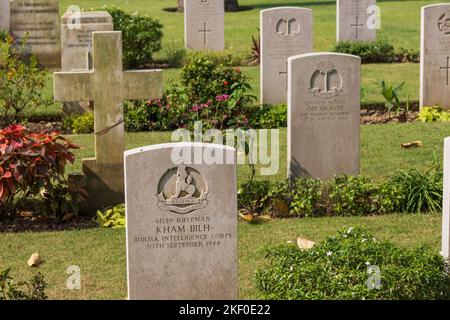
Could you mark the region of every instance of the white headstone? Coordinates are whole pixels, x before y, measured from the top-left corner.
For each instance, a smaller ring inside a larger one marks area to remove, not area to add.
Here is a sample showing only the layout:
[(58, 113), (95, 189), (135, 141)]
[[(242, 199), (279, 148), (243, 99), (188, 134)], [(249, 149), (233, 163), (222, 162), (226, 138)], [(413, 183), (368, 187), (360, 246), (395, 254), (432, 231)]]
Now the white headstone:
[(11, 0), (10, 31), (17, 40), (20, 40), (27, 36), (27, 45), (30, 49), (30, 53), (34, 54), (37, 58), (40, 64), (49, 68), (60, 68), (61, 64), (61, 49), (59, 15), (59, 5), (57, 0)]
[(199, 50), (224, 51), (224, 0), (185, 0), (184, 14), (185, 24), (185, 46), (190, 49)]
[(267, 104), (287, 103), (287, 58), (291, 56), (312, 52), (313, 50), (313, 10), (296, 7), (281, 7), (261, 11), (260, 23), (261, 39), (261, 103)]
[(337, 41), (376, 41), (376, 21), (377, 11), (374, 6), (376, 5), (376, 0), (337, 0)]
[(8, 0), (0, 0), (0, 30), (7, 31), (9, 31), (10, 23), (10, 1)]
[(113, 31), (113, 24), (111, 15), (107, 12), (90, 12), (66, 12), (61, 19), (61, 36), (62, 58), (62, 71), (81, 70), (89, 70), (87, 55), (92, 52), (92, 33), (95, 31)]
[(324, 179), (329, 179), (341, 174), (354, 175), (359, 174), (360, 152), (360, 58), (356, 56), (333, 53), (302, 54), (288, 59), (289, 79), (288, 98), (288, 176), (291, 180), (300, 177), (308, 177)]
[[(96, 12), (92, 11), (86, 12), (77, 11), (77, 10), (72, 11), (68, 10), (63, 16), (61, 20), (61, 41), (62, 63), (62, 71), (83, 70), (88, 70), (93, 66), (90, 66), (88, 57), (92, 57), (92, 33), (95, 31), (113, 31), (113, 24), (111, 15), (107, 12)], [(62, 104), (64, 113), (81, 113), (92, 110), (92, 105), (88, 102), (66, 102)]]
[[(127, 230), (127, 257), (128, 295), (129, 299), (181, 299), (185, 300), (210, 299), (237, 299), (238, 290), (237, 277), (237, 200), (235, 152), (234, 148), (220, 145), (197, 143), (173, 143), (135, 149), (125, 153), (126, 214)], [(224, 160), (213, 164), (192, 164), (195, 157), (213, 154)], [(184, 163), (174, 158), (184, 152)]]
[(437, 4), (428, 6), (422, 8), (421, 35), (421, 78), (420, 103), (421, 107), (437, 105), (450, 110), (450, 4)]
[(444, 171), (443, 190), (442, 223), (442, 254), (446, 259), (450, 259), (450, 137), (447, 137), (444, 142)]

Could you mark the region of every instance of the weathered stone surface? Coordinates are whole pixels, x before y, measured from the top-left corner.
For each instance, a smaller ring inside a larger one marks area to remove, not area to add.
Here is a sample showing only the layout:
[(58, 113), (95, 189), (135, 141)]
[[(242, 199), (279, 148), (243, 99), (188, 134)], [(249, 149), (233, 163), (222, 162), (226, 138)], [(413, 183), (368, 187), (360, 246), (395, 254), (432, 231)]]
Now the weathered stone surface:
[[(237, 200), (235, 152), (234, 148), (219, 145), (199, 143), (173, 143), (139, 148), (125, 153), (127, 241), (128, 299), (237, 299), (238, 290), (237, 277)], [(200, 163), (194, 164), (194, 154), (198, 155), (222, 152), (221, 159), (231, 158), (231, 162), (223, 161), (211, 164)], [(185, 151), (191, 161), (178, 162), (172, 158), (178, 148)]]
[(375, 21), (371, 18), (375, 13), (375, 11), (370, 10), (370, 7), (376, 5), (376, 0), (337, 0), (337, 41), (346, 41), (350, 40), (357, 41), (376, 41), (376, 26), (370, 22)]
[(278, 104), (287, 102), (287, 58), (291, 56), (312, 52), (313, 50), (313, 10), (296, 7), (280, 7), (261, 11), (260, 23), (261, 37), (261, 102), (264, 104)]
[(438, 4), (427, 6), (422, 8), (421, 42), (421, 78), (420, 103), (421, 107), (428, 106), (438, 105), (446, 109), (450, 109), (450, 4)]
[(94, 101), (95, 133), (95, 158), (83, 160), (83, 172), (85, 176), (85, 187), (91, 196), (88, 200), (86, 211), (89, 212), (123, 202), (124, 185), (123, 178), (124, 129), (123, 118), (123, 100), (155, 98), (162, 97), (162, 74), (160, 70), (122, 71), (122, 45), (121, 32), (93, 32), (93, 70), (75, 72), (55, 72), (54, 77), (54, 96), (56, 101)]
[(341, 174), (354, 175), (359, 174), (360, 152), (360, 58), (355, 56), (334, 53), (300, 54), (299, 56), (288, 58), (289, 77), (288, 100), (288, 175), (291, 180), (298, 177), (308, 177), (324, 179), (329, 179)]
[(0, 0), (0, 30), (7, 31), (9, 31), (10, 23), (10, 1), (8, 0)]
[(201, 50), (224, 51), (224, 0), (185, 0), (185, 8), (184, 12), (185, 26), (185, 44), (188, 49)]
[[(61, 22), (61, 41), (62, 63), (62, 71), (83, 70), (89, 70), (92, 66), (89, 65), (89, 56), (92, 56), (92, 32), (97, 31), (113, 31), (113, 24), (111, 15), (106, 12), (83, 12), (76, 11), (72, 12), (66, 12), (63, 16)], [(88, 102), (67, 102), (63, 104), (63, 111), (68, 114), (75, 113), (81, 113), (93, 110)]]
[(444, 172), (443, 195), (443, 202), (442, 223), (442, 249), (441, 253), (446, 259), (450, 259), (450, 137), (446, 137), (444, 144)]
[(62, 71), (79, 70), (85, 70), (89, 69), (88, 60), (88, 54), (92, 52), (92, 33), (95, 31), (113, 31), (113, 24), (111, 15), (106, 12), (66, 12), (63, 16), (61, 22), (61, 36), (62, 58)]
[(60, 68), (61, 64), (61, 45), (60, 36), (59, 13), (59, 6), (57, 0), (13, 0), (11, 3), (10, 30), (14, 37), (19, 41), (28, 35), (27, 45), (28, 51), (36, 56), (40, 64), (49, 68)]

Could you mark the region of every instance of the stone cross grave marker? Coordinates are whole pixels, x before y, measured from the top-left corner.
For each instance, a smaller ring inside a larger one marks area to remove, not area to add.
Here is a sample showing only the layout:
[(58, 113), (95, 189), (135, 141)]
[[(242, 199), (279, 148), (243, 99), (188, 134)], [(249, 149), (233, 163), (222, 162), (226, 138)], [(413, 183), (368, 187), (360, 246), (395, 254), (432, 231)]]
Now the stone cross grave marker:
[(40, 64), (48, 68), (60, 68), (61, 64), (61, 50), (59, 14), (59, 5), (57, 0), (14, 0), (10, 2), (11, 9), (10, 22), (10, 31), (18, 41), (28, 36), (26, 44), (29, 52), (36, 56)]
[(0, 30), (7, 31), (9, 31), (10, 25), (10, 1), (8, 0), (0, 0)]
[(157, 98), (162, 96), (162, 75), (161, 70), (123, 71), (122, 62), (122, 41), (121, 32), (93, 32), (93, 70), (74, 72), (55, 72), (54, 77), (54, 96), (56, 101), (64, 102), (69, 101), (94, 101), (95, 133), (95, 158), (83, 159), (83, 172), (85, 179), (85, 187), (90, 195), (85, 211), (89, 212), (123, 202), (124, 194), (123, 160), (124, 144), (123, 100)]
[(446, 109), (450, 109), (450, 35), (450, 4), (438, 4), (422, 7), (421, 28), (421, 66), (420, 89), (420, 107), (438, 105)]
[(288, 105), (288, 176), (290, 180), (300, 177), (308, 177), (324, 179), (329, 179), (341, 174), (354, 175), (359, 174), (360, 156), (360, 71), (361, 59), (355, 56), (333, 53), (319, 53), (315, 54), (305, 54), (289, 58), (288, 63), (289, 72)]
[[(171, 143), (140, 148), (125, 152), (126, 217), (127, 225), (127, 257), (128, 295), (129, 299), (183, 299), (187, 300), (208, 299), (237, 299), (238, 290), (237, 277), (237, 201), (236, 178), (236, 153), (234, 148), (222, 145), (201, 143)], [(200, 154), (201, 159), (205, 155), (213, 155), (217, 161), (205, 161), (201, 163), (193, 160)], [(183, 153), (183, 161), (175, 159), (179, 153)]]
[[(61, 39), (62, 61), (62, 71), (88, 70), (93, 66), (90, 66), (88, 56), (92, 56), (92, 33), (95, 31), (113, 31), (113, 24), (111, 15), (107, 12), (91, 12), (69, 11), (63, 15), (61, 22)], [(63, 105), (63, 111), (68, 114), (73, 113), (81, 113), (92, 110), (92, 106), (87, 102), (65, 102)]]
[(376, 11), (371, 9), (376, 5), (376, 0), (337, 0), (337, 41), (376, 41), (376, 25), (371, 23), (376, 20), (372, 16), (376, 15)]
[(185, 46), (190, 49), (199, 50), (224, 51), (224, 0), (185, 0), (184, 18), (185, 24)]
[(443, 188), (442, 225), (442, 250), (441, 252), (445, 259), (450, 259), (450, 137), (447, 137), (444, 142), (444, 173)]
[(313, 14), (312, 10), (298, 7), (280, 7), (261, 11), (260, 23), (261, 37), (261, 102), (264, 104), (278, 104), (287, 102), (287, 58), (291, 56), (312, 52), (313, 50)]

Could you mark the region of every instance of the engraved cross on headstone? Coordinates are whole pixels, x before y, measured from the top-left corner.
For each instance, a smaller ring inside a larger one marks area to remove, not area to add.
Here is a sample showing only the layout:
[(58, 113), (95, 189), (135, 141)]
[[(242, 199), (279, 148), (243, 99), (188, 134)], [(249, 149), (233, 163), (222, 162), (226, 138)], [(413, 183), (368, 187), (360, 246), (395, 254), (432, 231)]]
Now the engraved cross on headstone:
[(356, 39), (359, 39), (359, 27), (363, 27), (364, 25), (365, 24), (360, 24), (359, 22), (359, 18), (357, 15), (356, 19), (356, 23), (354, 24), (350, 24), (351, 27), (355, 27), (356, 37)]
[(286, 60), (286, 65), (285, 70), (287, 71), (279, 71), (279, 76), (285, 76), (285, 90), (287, 90), (288, 86), (288, 81), (287, 66), (287, 62)]
[(445, 67), (440, 67), (440, 70), (446, 70), (446, 84), (448, 87), (449, 83), (449, 79), (450, 73), (449, 74), (450, 66), (450, 57), (447, 57), (447, 62)]
[(204, 22), (204, 26), (203, 30), (199, 30), (199, 32), (203, 32), (204, 40), (204, 45), (208, 44), (207, 43), (207, 33), (211, 33), (213, 31), (211, 30), (207, 30), (207, 22)]
[(123, 114), (123, 100), (157, 98), (162, 96), (162, 75), (161, 70), (123, 71), (122, 62), (122, 32), (93, 32), (93, 69), (88, 71), (66, 72), (54, 72), (54, 97), (56, 101), (64, 102), (77, 101), (94, 101), (95, 158), (83, 159), (83, 173), (86, 183), (85, 188), (91, 196), (89, 197), (86, 211), (94, 210), (123, 202), (124, 183), (123, 176), (124, 133)]

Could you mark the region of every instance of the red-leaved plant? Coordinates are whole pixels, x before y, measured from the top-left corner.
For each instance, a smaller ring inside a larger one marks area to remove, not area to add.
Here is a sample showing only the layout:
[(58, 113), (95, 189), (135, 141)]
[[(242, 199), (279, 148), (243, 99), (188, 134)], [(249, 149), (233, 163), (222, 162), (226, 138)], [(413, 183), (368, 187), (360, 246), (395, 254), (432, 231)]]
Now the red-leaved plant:
[(67, 186), (66, 190), (73, 190), (73, 188), (69, 188), (67, 180), (65, 177), (65, 166), (69, 163), (73, 163), (75, 159), (74, 154), (69, 150), (79, 148), (56, 132), (29, 133), (23, 125), (11, 125), (0, 131), (0, 219), (14, 215), (20, 200), (51, 194), (56, 190), (60, 190), (62, 186)]

